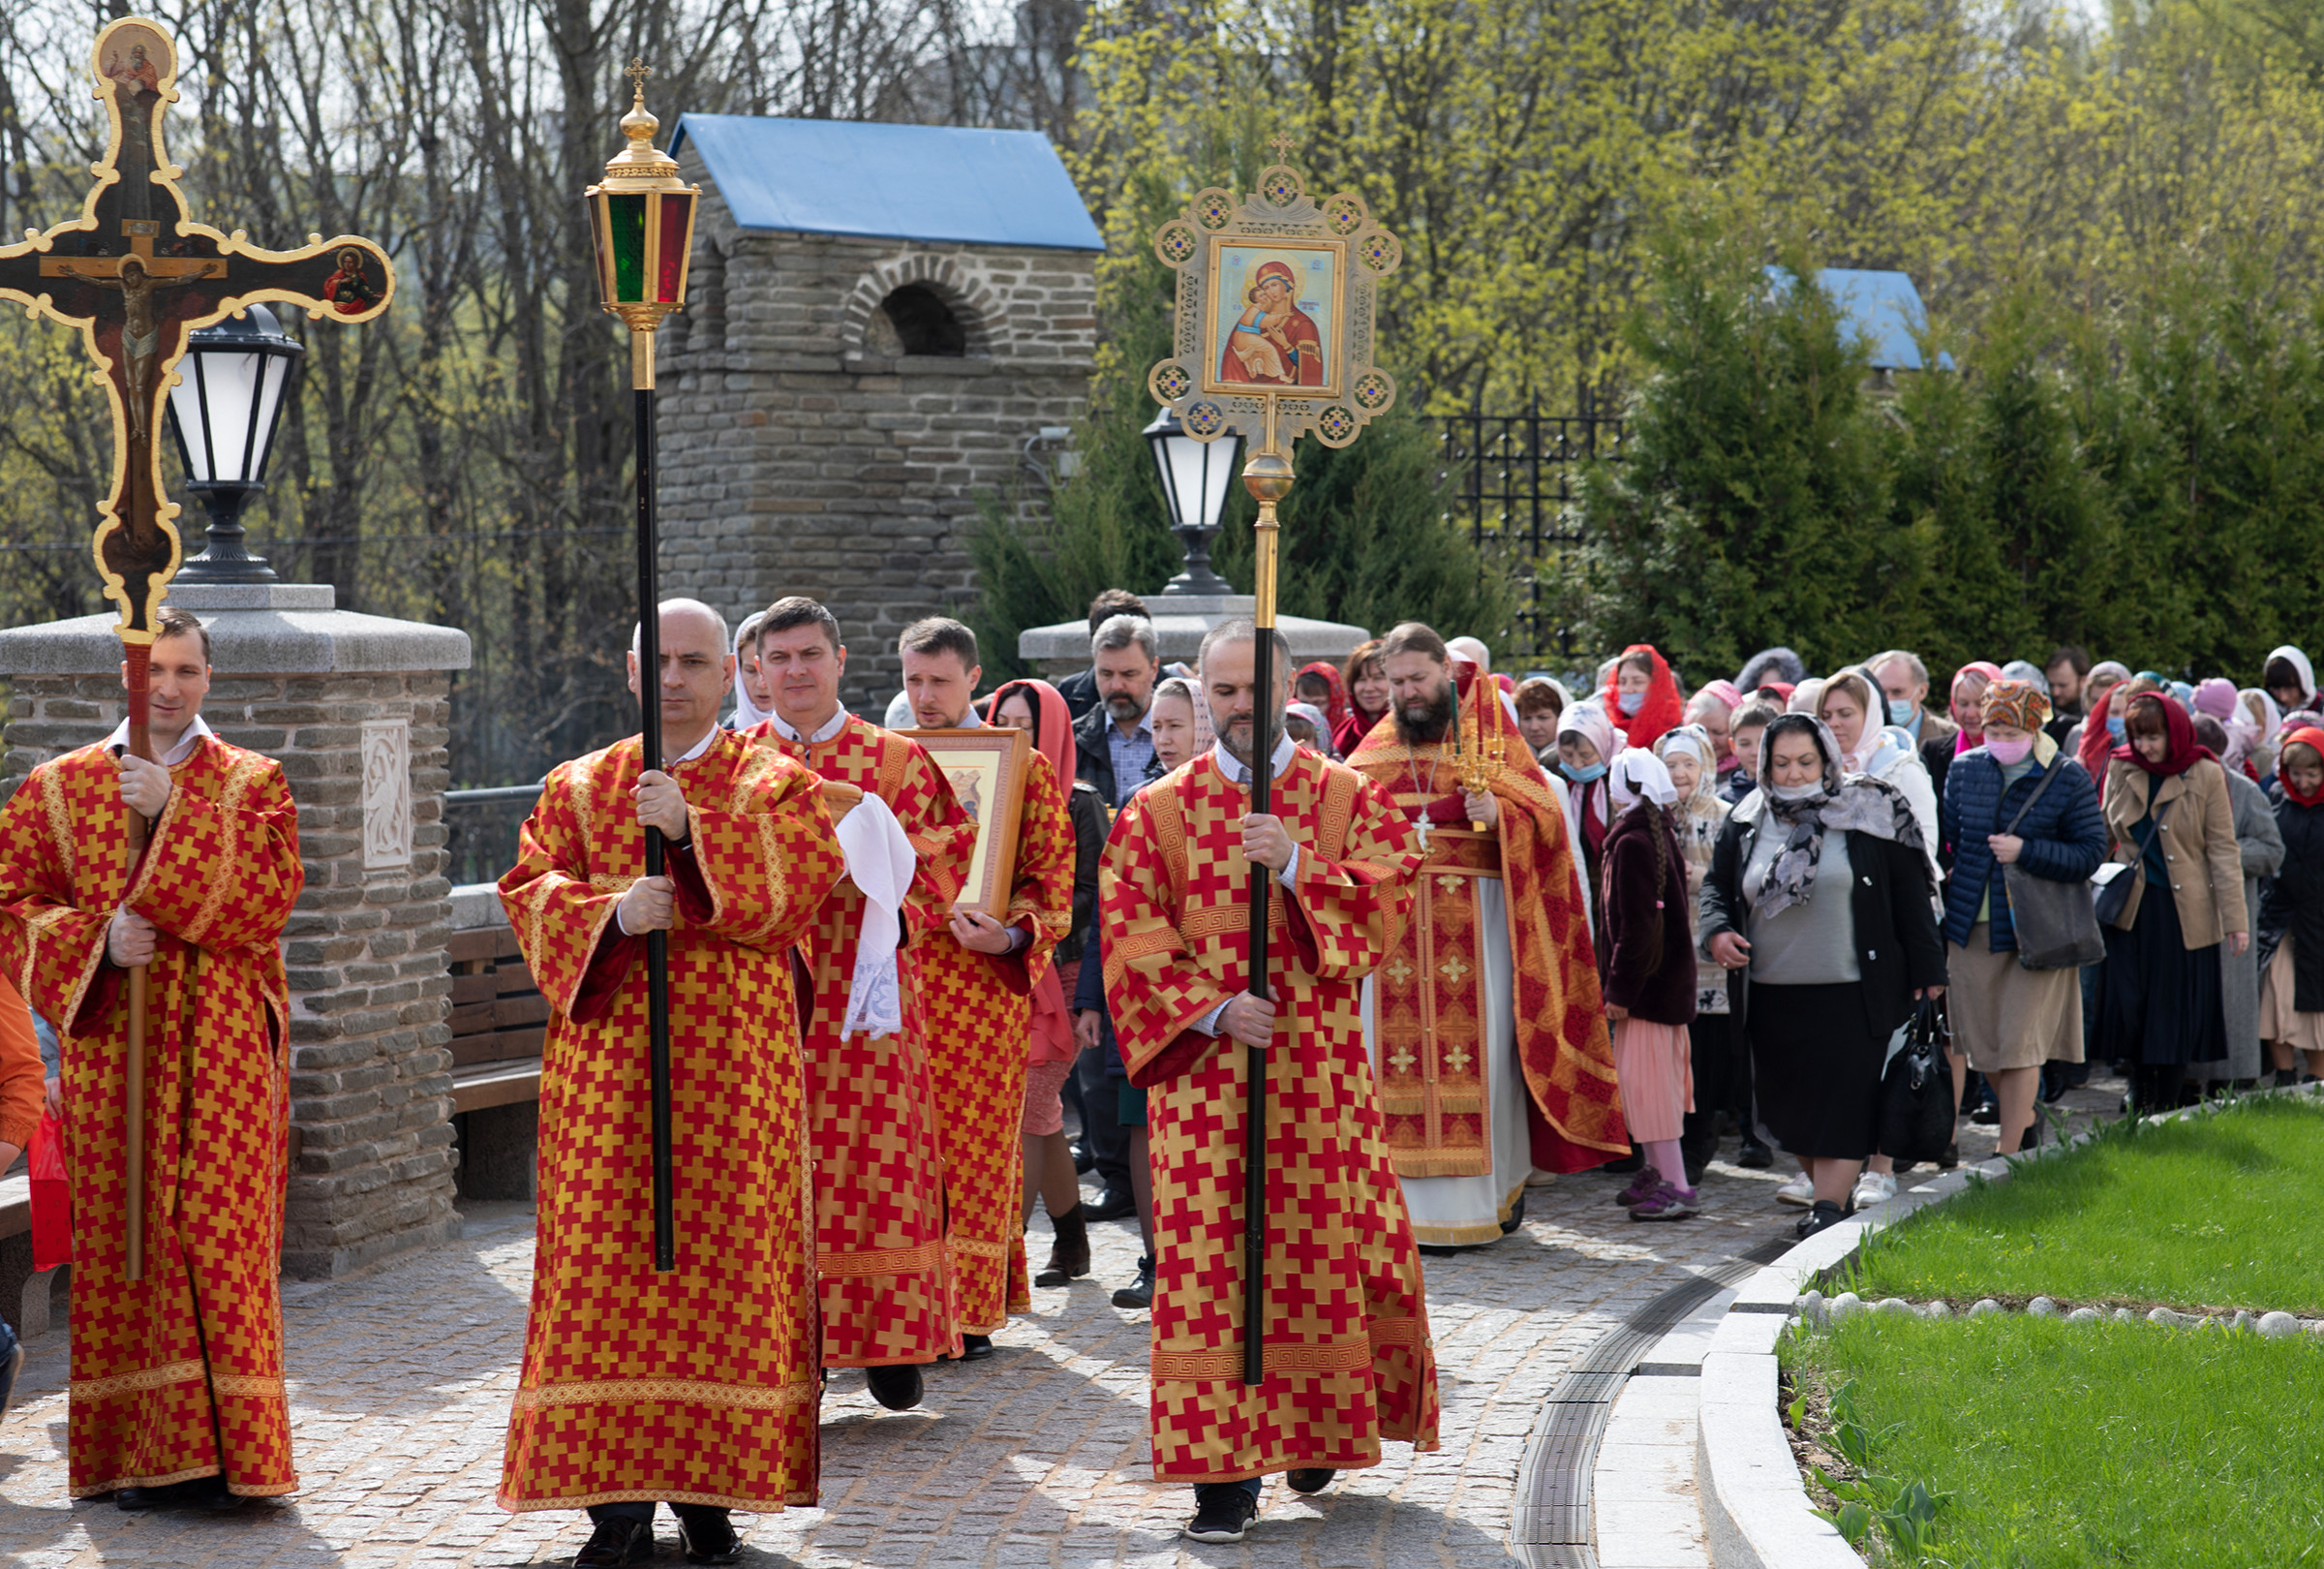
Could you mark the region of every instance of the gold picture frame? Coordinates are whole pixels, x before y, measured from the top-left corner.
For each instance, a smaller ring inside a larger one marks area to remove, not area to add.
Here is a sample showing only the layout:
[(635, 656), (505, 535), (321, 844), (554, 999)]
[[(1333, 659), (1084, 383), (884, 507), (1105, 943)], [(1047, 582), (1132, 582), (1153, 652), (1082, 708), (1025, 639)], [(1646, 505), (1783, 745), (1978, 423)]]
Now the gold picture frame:
[(1205, 392), (1245, 396), (1276, 389), (1286, 395), (1334, 399), (1341, 395), (1347, 258), (1345, 241), (1210, 237), (1207, 247)]
[(953, 913), (975, 910), (1004, 921), (1013, 897), (1016, 857), (1031, 747), (1025, 731), (1007, 727), (988, 726), (963, 729), (905, 729), (894, 732), (918, 742), (941, 770), (979, 830), (962, 893), (954, 901)]

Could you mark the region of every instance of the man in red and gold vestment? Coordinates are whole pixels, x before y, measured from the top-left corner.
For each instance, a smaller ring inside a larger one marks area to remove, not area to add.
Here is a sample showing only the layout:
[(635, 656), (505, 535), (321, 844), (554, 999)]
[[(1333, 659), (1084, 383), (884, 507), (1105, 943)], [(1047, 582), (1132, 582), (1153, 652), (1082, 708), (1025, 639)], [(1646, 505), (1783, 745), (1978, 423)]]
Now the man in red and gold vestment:
[[(76, 1237), (69, 1441), (70, 1490), (75, 1498), (112, 1493), (121, 1508), (230, 1507), (236, 1499), (296, 1491), (285, 1389), (279, 1281), (288, 1140), (287, 987), (278, 942), (303, 884), (295, 808), (274, 761), (219, 741), (199, 716), (210, 680), (208, 634), (189, 612), (163, 611), (150, 656), (152, 764), (126, 754), (127, 730), (36, 767), (0, 815), (0, 964), (30, 1004), (60, 1027), (65, 1147)], [(128, 966), (146, 967), (143, 1278), (126, 1280)], [(141, 858), (130, 860), (124, 827), (131, 810), (152, 819)]]
[[(651, 1558), (656, 1502), (672, 1505), (690, 1562), (731, 1561), (741, 1551), (727, 1510), (769, 1512), (817, 1501), (819, 1387), (800, 1043), (789, 962), (841, 868), (820, 784), (808, 771), (717, 724), (735, 664), (722, 617), (695, 600), (667, 600), (659, 607), (661, 766), (644, 769), (639, 737), (562, 765), (549, 776), (500, 892), (527, 962), (553, 1009), (541, 1067), (537, 1253), (523, 1359), (509, 1424), (499, 1501), (512, 1511), (587, 1507), (596, 1528), (575, 1564), (594, 1569)], [(677, 1269), (654, 1272), (647, 935), (666, 931)], [(643, 877), (645, 825), (665, 835), (665, 875)]]
[[(1151, 1442), (1156, 1479), (1195, 1484), (1198, 1509), (1186, 1534), (1208, 1543), (1240, 1540), (1267, 1474), (1284, 1470), (1296, 1492), (1319, 1492), (1336, 1470), (1376, 1465), (1384, 1437), (1436, 1449), (1439, 1404), (1419, 1255), (1383, 1136), (1359, 1019), (1361, 980), (1393, 948), (1422, 854), (1413, 826), (1375, 784), (1284, 739), (1274, 747), (1271, 813), (1251, 814), (1247, 789), (1254, 724), (1253, 629), (1247, 620), (1214, 627), (1202, 648), (1201, 677), (1219, 743), (1124, 806), (1109, 845), (1102, 877), (1106, 994), (1133, 1084), (1147, 1088), (1157, 1274), (1151, 1324)], [(1241, 1383), (1241, 1255), (1246, 1046), (1268, 1047), (1273, 1092), (1268, 1098), (1269, 1202), (1264, 1334), (1266, 1379), (1256, 1390)], [(1271, 870), (1269, 1001), (1247, 995), (1249, 867)], [(1276, 636), (1270, 708), (1282, 711), (1290, 666), (1287, 646)]]
[[(1047, 977), (1050, 951), (1070, 926), (1075, 841), (1064, 791), (1048, 759), (1035, 748), (1029, 756), (1005, 923), (978, 910), (921, 909), (922, 917), (944, 927), (924, 933), (909, 950), (914, 985), (923, 1014), (949, 1222), (947, 1235), (965, 1361), (992, 1355), (991, 1338), (1010, 1312), (1031, 1309), (1022, 1222), (1024, 1080), (1033, 991)], [(906, 628), (899, 642), (905, 691), (920, 729), (952, 729), (978, 723), (971, 704), (981, 670), (974, 632), (957, 621), (937, 616)]]
[[(1622, 1157), (1629, 1150), (1588, 922), (1564, 812), (1490, 679), (1468, 661), (1454, 662), (1434, 630), (1407, 622), (1383, 638), (1382, 651), (1392, 707), (1348, 761), (1382, 785), (1419, 826), (1428, 854), (1412, 917), (1395, 948), (1366, 984), (1365, 1024), (1388, 1140), (1421, 1244), (1431, 1250), (1491, 1243), (1517, 1226), (1530, 1169), (1568, 1174)], [(1500, 759), (1488, 787), (1472, 795), (1458, 784), (1462, 757)]]
[[(922, 1399), (922, 1365), (962, 1353), (956, 1288), (946, 1255), (941, 1156), (920, 1012), (882, 914), (860, 883), (872, 879), (870, 867), (841, 881), (821, 905), (810, 948), (814, 1001), (805, 1043), (824, 1367), (864, 1367), (873, 1397), (890, 1409), (908, 1409)], [(965, 877), (976, 831), (942, 773), (919, 745), (850, 715), (838, 700), (846, 657), (835, 617), (815, 600), (791, 596), (770, 605), (759, 625), (757, 645), (762, 674), (773, 686), (774, 717), (748, 733), (757, 744), (802, 762), (826, 781), (879, 799), (908, 847), (902, 938), (943, 923)], [(888, 951), (863, 953), (867, 940)]]

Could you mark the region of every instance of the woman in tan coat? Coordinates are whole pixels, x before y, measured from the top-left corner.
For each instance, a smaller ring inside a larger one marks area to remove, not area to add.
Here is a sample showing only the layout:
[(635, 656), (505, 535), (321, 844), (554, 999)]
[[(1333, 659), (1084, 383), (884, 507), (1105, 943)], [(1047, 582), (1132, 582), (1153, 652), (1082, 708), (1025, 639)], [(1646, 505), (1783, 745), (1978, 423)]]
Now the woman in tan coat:
[(2125, 719), (2126, 744), (2111, 753), (2103, 807), (2121, 875), (2134, 879), (2124, 912), (2105, 934), (2107, 956), (2098, 1025), (2100, 1054), (2127, 1065), (2136, 1108), (2150, 1114), (2179, 1104), (2187, 1064), (2227, 1057), (2218, 948), (2223, 939), (2236, 956), (2248, 951), (2250, 939), (2231, 802), (2222, 767), (2196, 739), (2186, 710), (2166, 694), (2148, 692), (2131, 699)]

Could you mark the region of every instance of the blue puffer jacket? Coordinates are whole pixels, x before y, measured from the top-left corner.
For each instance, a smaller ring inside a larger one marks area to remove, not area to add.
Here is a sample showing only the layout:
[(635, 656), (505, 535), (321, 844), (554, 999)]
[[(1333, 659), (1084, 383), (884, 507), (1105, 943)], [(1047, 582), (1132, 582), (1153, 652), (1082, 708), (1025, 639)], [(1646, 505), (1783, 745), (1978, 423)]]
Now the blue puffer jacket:
[[(1943, 838), (1953, 848), (1953, 862), (1946, 887), (1943, 934), (1948, 942), (1965, 946), (1990, 884), (1990, 949), (1998, 953), (2016, 949), (2003, 869), (1994, 859), (1987, 839), (2004, 830), (2040, 783), (2045, 771), (2038, 765), (2003, 791), (2001, 766), (1984, 747), (1957, 755), (1947, 773), (1941, 815)], [(2049, 766), (2064, 770), (2015, 831), (2025, 841), (2018, 864), (2033, 875), (2064, 882), (2086, 880), (2107, 855), (2108, 836), (2093, 782), (2079, 763), (2061, 752)]]

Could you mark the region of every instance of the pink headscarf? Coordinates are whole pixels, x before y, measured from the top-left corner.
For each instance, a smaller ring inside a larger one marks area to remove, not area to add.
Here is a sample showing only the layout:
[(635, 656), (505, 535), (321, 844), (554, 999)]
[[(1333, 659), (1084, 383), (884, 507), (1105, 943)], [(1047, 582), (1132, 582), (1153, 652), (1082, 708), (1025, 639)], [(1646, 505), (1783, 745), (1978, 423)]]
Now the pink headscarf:
[[(2003, 678), (2001, 667), (1989, 661), (1979, 661), (1964, 664), (1953, 675), (1947, 693), (1957, 695), (1964, 678), (1973, 673), (1981, 676), (1988, 685)], [(1969, 726), (1964, 724), (1955, 740), (1955, 754), (1958, 755), (1981, 744), (1981, 718), (1979, 723), (1980, 740), (1972, 740)]]
[[(990, 712), (996, 717), (1004, 698), (1022, 690), (1032, 699), (1036, 727), (1031, 736), (1036, 751), (1049, 760), (1061, 794), (1069, 798), (1074, 784), (1076, 748), (1069, 706), (1055, 687), (1042, 679), (1023, 679), (1005, 684), (993, 694)], [(1068, 1061), (1076, 1056), (1071, 1017), (1055, 963), (1045, 965), (1033, 988), (1027, 1061), (1033, 1062)]]
[(1744, 700), (1742, 692), (1731, 682), (1725, 679), (1716, 679), (1706, 683), (1697, 691), (1697, 694), (1709, 693), (1715, 696), (1729, 709), (1730, 713), (1741, 706)]
[(2226, 724), (2232, 718), (2238, 708), (2238, 692), (2232, 681), (2214, 676), (2198, 684), (2193, 691), (2192, 707), (2197, 712), (2207, 714)]

